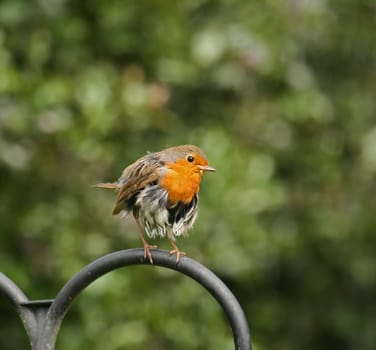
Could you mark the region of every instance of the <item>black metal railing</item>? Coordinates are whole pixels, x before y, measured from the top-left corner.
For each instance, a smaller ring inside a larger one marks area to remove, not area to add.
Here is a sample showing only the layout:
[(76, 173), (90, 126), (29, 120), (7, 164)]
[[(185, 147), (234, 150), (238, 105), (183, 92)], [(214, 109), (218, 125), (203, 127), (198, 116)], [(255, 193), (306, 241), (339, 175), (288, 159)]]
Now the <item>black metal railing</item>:
[[(15, 308), (22, 321), (31, 344), (32, 350), (53, 350), (61, 324), (71, 304), (78, 295), (90, 284), (103, 275), (116, 269), (127, 266), (145, 264), (149, 264), (148, 260), (143, 257), (143, 249), (129, 249), (115, 252), (104, 256), (87, 265), (66, 283), (53, 300), (29, 300), (19, 287), (9, 278), (0, 272), (0, 290), (10, 301)], [(153, 250), (154, 265), (164, 267), (175, 270), (192, 278), (210, 292), (222, 307), (231, 326), (236, 350), (251, 350), (251, 340), (248, 325), (243, 310), (235, 297), (225, 284), (211, 271), (193, 259), (186, 257), (181, 258), (179, 264), (176, 264), (176, 258), (163, 250)]]

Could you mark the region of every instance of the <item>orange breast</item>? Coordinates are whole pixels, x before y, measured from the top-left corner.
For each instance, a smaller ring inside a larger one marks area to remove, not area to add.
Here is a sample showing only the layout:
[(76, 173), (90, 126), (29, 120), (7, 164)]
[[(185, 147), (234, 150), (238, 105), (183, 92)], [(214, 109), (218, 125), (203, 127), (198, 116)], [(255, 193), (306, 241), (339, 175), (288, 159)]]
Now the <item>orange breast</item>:
[(193, 168), (191, 167), (182, 166), (177, 164), (172, 164), (167, 171), (160, 183), (161, 187), (165, 188), (169, 194), (168, 198), (171, 203), (179, 202), (179, 201), (187, 204), (191, 202), (195, 194), (199, 192), (202, 175), (198, 172), (195, 172)]

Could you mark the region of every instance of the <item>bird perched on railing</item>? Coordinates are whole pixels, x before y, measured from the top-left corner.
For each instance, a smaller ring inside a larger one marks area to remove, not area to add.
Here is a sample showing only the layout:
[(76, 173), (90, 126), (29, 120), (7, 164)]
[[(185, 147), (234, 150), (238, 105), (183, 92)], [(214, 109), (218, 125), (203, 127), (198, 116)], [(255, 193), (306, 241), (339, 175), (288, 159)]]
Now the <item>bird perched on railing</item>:
[(148, 244), (144, 236), (144, 232), (150, 238), (167, 237), (173, 247), (170, 254), (176, 254), (176, 261), (179, 262), (180, 256), (185, 255), (185, 252), (180, 251), (175, 242), (176, 237), (186, 234), (196, 220), (198, 208), (198, 198), (201, 182), (204, 172), (209, 171), (214, 172), (214, 168), (208, 165), (207, 157), (201, 149), (193, 145), (182, 145), (165, 149), (159, 152), (148, 153), (124, 169), (118, 181), (113, 183), (100, 183), (94, 186), (115, 189), (118, 193), (112, 214), (116, 215), (120, 213), (124, 216), (132, 212), (138, 227), (144, 250), (144, 258), (148, 257), (149, 261), (153, 263), (152, 255), (150, 250), (157, 247)]

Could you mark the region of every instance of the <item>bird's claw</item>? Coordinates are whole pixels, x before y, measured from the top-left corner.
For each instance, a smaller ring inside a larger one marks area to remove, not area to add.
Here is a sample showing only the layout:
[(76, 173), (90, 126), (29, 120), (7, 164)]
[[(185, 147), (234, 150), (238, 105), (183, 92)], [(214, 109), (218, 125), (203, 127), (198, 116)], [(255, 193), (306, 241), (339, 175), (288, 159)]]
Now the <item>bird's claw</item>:
[(159, 248), (155, 245), (150, 245), (146, 243), (144, 243), (144, 259), (148, 258), (150, 264), (154, 264), (153, 263), (152, 255), (150, 250), (152, 249), (156, 249)]
[(176, 254), (176, 263), (178, 264), (180, 260), (180, 256), (184, 256), (187, 254), (184, 252), (179, 250), (179, 249), (176, 248), (170, 251), (170, 255)]

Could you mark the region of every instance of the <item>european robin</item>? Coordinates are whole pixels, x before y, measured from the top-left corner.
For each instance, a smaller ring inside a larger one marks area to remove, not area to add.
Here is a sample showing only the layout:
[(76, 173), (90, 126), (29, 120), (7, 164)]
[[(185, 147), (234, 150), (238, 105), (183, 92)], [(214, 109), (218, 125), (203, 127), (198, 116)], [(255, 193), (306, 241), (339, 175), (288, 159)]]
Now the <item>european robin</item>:
[(112, 213), (114, 215), (121, 213), (125, 216), (131, 212), (136, 222), (143, 245), (145, 259), (147, 256), (151, 264), (153, 263), (152, 255), (150, 250), (157, 247), (147, 243), (144, 233), (150, 238), (167, 237), (173, 247), (169, 254), (176, 254), (176, 262), (178, 263), (181, 256), (187, 253), (180, 251), (175, 242), (176, 238), (183, 235), (191, 228), (197, 217), (200, 185), (204, 172), (209, 171), (217, 171), (209, 165), (205, 153), (195, 145), (182, 145), (165, 149), (159, 152), (148, 153), (125, 168), (117, 182), (111, 183), (100, 183), (94, 186), (115, 189), (118, 193)]

